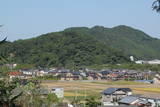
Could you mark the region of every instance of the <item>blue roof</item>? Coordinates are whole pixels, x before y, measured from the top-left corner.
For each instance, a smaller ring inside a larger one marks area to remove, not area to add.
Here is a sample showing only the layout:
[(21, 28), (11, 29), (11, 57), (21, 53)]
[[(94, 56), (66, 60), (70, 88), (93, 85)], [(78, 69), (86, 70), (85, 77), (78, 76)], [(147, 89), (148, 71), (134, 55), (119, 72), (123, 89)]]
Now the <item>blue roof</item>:
[(109, 95), (113, 93), (118, 89), (116, 88), (109, 88), (105, 90), (102, 92), (102, 94)]
[(113, 94), (115, 91), (119, 91), (120, 90), (124, 92), (129, 92), (133, 91), (129, 88), (109, 88), (105, 90), (101, 93), (107, 95)]
[(129, 88), (118, 88), (118, 90), (121, 90), (125, 92), (129, 92), (133, 91)]
[(101, 75), (106, 75), (111, 73), (113, 71), (106, 71), (108, 70), (100, 72), (103, 74)]
[(80, 75), (80, 72), (76, 71), (71, 73), (74, 75)]
[(140, 98), (133, 96), (128, 96), (126, 97), (125, 97), (119, 101), (119, 103), (128, 104), (130, 104)]
[(149, 83), (153, 83), (155, 81), (151, 80), (134, 80), (137, 82)]

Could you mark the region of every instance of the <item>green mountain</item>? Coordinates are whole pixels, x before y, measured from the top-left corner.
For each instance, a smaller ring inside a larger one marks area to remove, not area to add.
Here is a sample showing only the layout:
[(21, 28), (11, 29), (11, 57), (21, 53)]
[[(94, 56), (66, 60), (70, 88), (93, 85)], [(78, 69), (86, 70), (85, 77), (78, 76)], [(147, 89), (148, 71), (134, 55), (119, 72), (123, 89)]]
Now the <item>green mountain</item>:
[(25, 40), (18, 40), (13, 42), (9, 42), (0, 46), (0, 52), (1, 56), (6, 56), (4, 55), (10, 56), (10, 53), (12, 53), (11, 57), (8, 58), (14, 61), (14, 62), (24, 64), (36, 64), (36, 66), (52, 66), (50, 65), (57, 66), (64, 66), (68, 67), (79, 66), (83, 66), (97, 64), (109, 64), (107, 63), (114, 64), (127, 62), (129, 61), (127, 57), (121, 52), (118, 50), (111, 48), (105, 44), (97, 40), (92, 36), (83, 32), (79, 32), (67, 30), (64, 30), (66, 31), (51, 33), (46, 34), (38, 37)]
[(65, 29), (64, 31), (45, 34), (38, 37), (25, 40), (19, 40), (12, 42), (8, 42), (0, 46), (0, 52), (1, 56), (9, 56), (11, 52), (13, 58), (10, 57), (9, 59), (17, 63), (30, 64), (35, 64), (38, 66), (68, 66), (66, 67), (75, 66), (81, 66), (97, 64), (109, 64), (107, 63), (114, 64), (128, 62), (129, 60), (129, 56), (133, 56), (138, 59), (151, 59), (160, 58), (160, 47), (158, 47), (160, 44), (160, 40), (149, 36), (143, 32), (139, 30), (129, 27), (123, 25), (112, 28), (106, 28), (102, 26), (96, 26), (92, 28), (82, 27), (76, 27)]
[(84, 34), (88, 34), (93, 36), (94, 37), (102, 43), (103, 43), (112, 48), (120, 50), (128, 56), (133, 56), (137, 59), (153, 59), (160, 58), (160, 53), (159, 55), (160, 49), (160, 40), (156, 38), (153, 38), (148, 35), (145, 33), (141, 31), (127, 26), (122, 25), (120, 26), (119, 26), (111, 28), (106, 28), (102, 26), (96, 26), (92, 28), (84, 28), (86, 27), (80, 28), (72, 28), (66, 29), (72, 31), (83, 32)]

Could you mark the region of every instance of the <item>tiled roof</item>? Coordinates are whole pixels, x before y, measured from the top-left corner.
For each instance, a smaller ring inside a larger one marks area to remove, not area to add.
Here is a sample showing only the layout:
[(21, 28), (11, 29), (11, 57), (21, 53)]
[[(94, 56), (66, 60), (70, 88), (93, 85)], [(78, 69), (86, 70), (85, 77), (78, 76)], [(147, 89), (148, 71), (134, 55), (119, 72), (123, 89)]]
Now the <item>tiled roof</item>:
[(121, 90), (125, 92), (129, 92), (133, 91), (129, 88), (120, 88), (117, 90)]
[(141, 97), (151, 99), (160, 99), (160, 94), (144, 94), (146, 95), (142, 95)]
[(139, 99), (139, 97), (132, 96), (129, 96), (125, 97), (119, 101), (119, 103), (128, 104), (130, 104), (135, 101)]
[(109, 88), (105, 90), (102, 92), (102, 94), (109, 95), (113, 93), (118, 89), (116, 88)]
[(107, 95), (113, 94), (116, 90), (117, 91), (121, 90), (125, 92), (129, 92), (133, 91), (129, 88), (109, 88), (105, 90), (101, 93)]
[(9, 75), (16, 76), (21, 75), (21, 72), (15, 71), (13, 72), (9, 72)]

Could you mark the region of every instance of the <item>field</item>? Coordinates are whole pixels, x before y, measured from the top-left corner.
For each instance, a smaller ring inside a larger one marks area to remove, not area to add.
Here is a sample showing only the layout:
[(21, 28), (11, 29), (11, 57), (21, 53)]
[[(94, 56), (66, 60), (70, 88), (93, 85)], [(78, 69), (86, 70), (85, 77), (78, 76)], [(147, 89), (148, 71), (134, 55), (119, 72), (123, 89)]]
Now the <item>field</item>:
[(160, 85), (156, 85), (150, 84), (141, 83), (130, 81), (119, 81), (115, 82), (99, 81), (44, 81), (46, 82), (42, 82), (42, 86), (44, 86), (46, 88), (50, 89), (54, 87), (59, 87), (64, 88), (64, 94), (65, 98), (73, 97), (77, 96), (79, 97), (96, 96), (100, 96), (100, 92), (101, 92), (106, 89), (110, 87), (127, 88), (131, 88), (133, 92), (133, 94), (146, 94), (155, 95), (160, 94)]

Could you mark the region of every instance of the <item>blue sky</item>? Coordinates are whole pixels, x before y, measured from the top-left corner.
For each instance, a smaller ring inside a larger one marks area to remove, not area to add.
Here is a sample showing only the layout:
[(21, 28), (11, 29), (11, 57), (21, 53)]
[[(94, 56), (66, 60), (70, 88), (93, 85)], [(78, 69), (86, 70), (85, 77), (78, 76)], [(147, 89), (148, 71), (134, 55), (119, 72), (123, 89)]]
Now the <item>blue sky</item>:
[(0, 14), (1, 12), (0, 20), (0, 24), (4, 24), (4, 27), (0, 29), (0, 34), (1, 34), (0, 38), (1, 40), (4, 36), (8, 36), (8, 39), (12, 41), (15, 40), (29, 38), (33, 37), (50, 32), (60, 31), (66, 28), (71, 27), (84, 26), (88, 27), (92, 27), (96, 25), (99, 25), (107, 27), (113, 27), (119, 25), (125, 25), (133, 27), (141, 30), (154, 37), (160, 38), (160, 22), (157, 20), (160, 18), (160, 14), (159, 14), (154, 11), (152, 11), (151, 7), (153, 0), (5, 0), (1, 0), (0, 7)]

